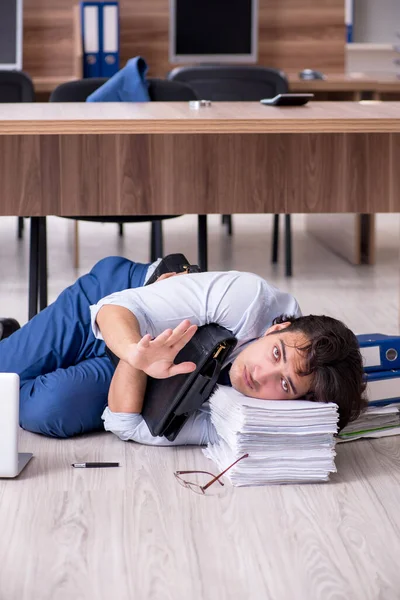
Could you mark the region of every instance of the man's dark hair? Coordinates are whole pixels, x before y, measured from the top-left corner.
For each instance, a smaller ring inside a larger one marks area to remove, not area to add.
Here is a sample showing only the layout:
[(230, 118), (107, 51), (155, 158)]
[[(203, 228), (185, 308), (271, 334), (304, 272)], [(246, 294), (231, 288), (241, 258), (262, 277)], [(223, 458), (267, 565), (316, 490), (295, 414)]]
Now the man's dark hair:
[(355, 420), (365, 408), (367, 403), (363, 395), (366, 386), (362, 359), (357, 339), (353, 332), (342, 322), (331, 317), (310, 315), (297, 318), (293, 316), (282, 315), (274, 319), (273, 324), (283, 323), (287, 321), (291, 323), (284, 332), (302, 332), (308, 341), (297, 349), (306, 357), (306, 368), (297, 373), (301, 376), (312, 375), (311, 389), (307, 395), (307, 399), (322, 402), (332, 402), (337, 404), (339, 408), (339, 430), (346, 426), (349, 422)]

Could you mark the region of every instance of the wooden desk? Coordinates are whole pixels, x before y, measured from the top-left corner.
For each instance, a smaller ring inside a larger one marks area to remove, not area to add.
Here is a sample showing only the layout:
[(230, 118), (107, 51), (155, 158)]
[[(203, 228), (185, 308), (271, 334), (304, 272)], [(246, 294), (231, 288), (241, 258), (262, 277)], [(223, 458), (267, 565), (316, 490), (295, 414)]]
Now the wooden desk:
[(399, 212), (400, 205), (400, 102), (365, 105), (353, 103), (315, 103), (303, 107), (275, 108), (253, 103), (220, 103), (198, 110), (190, 109), (187, 103), (111, 104), (61, 104), (3, 105), (0, 122), (0, 215), (101, 215), (209, 213), (347, 213)]
[[(259, 213), (350, 213), (399, 212), (400, 206), (400, 102), (365, 105), (353, 103), (316, 103), (303, 107), (265, 107), (258, 103), (220, 103), (198, 110), (191, 110), (188, 103), (53, 104), (3, 105), (0, 122), (0, 215), (37, 216), (53, 215), (68, 216), (208, 214)], [(31, 244), (29, 315), (36, 315), (39, 283), (41, 308), (47, 305), (45, 249), (40, 246), (39, 239), (44, 239), (44, 219), (32, 219)], [(205, 217), (199, 218), (205, 228)]]

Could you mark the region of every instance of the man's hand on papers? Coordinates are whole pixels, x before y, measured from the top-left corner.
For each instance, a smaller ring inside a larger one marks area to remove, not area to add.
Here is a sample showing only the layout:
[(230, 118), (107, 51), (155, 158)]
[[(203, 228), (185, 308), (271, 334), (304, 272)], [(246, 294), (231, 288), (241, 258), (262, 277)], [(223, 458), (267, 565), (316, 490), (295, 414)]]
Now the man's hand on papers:
[(197, 325), (191, 325), (189, 320), (185, 320), (174, 329), (168, 329), (153, 339), (147, 334), (136, 344), (132, 344), (129, 348), (126, 357), (127, 362), (135, 368), (141, 370), (151, 377), (161, 379), (170, 377), (179, 374), (190, 373), (196, 369), (195, 363), (191, 362), (185, 362), (178, 364), (174, 364), (174, 360), (179, 351), (185, 346), (197, 331)]

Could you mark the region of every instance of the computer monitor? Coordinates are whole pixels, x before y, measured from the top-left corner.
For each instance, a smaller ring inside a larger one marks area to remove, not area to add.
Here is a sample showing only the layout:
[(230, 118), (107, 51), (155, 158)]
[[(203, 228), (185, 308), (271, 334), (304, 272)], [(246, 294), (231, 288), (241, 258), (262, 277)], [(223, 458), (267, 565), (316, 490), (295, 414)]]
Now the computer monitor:
[(23, 13), (23, 4), (22, 0), (0, 0), (0, 70), (22, 70), (22, 43)]
[(170, 0), (170, 63), (253, 63), (257, 62), (258, 0)]

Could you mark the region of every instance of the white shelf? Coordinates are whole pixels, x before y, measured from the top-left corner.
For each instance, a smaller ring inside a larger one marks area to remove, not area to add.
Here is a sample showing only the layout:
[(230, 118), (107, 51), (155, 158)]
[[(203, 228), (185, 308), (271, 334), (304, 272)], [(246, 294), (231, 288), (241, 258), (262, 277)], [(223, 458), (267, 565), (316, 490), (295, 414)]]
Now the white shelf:
[(385, 52), (394, 50), (394, 44), (386, 44), (364, 43), (346, 43), (346, 50), (351, 52), (354, 51), (358, 51), (362, 52), (369, 51), (377, 52), (381, 51), (385, 51)]
[(399, 58), (399, 54), (394, 50), (394, 44), (360, 43), (351, 43), (346, 45), (346, 72), (375, 72), (383, 74), (396, 74), (398, 71), (395, 60)]

